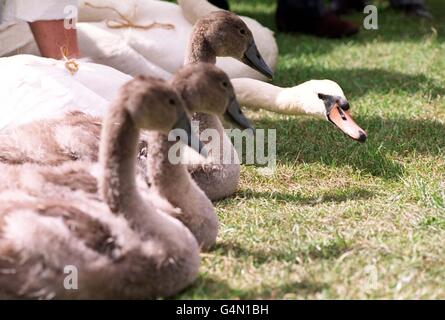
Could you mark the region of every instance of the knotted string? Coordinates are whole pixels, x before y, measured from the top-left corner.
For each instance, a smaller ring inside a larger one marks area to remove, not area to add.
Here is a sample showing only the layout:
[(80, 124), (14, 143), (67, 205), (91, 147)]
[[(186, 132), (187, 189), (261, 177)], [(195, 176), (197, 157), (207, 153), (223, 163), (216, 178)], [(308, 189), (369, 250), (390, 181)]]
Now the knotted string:
[(148, 30), (154, 28), (160, 28), (170, 30), (176, 27), (172, 24), (166, 24), (162, 23), (154, 22), (148, 25), (141, 25), (133, 23), (131, 20), (116, 9), (112, 7), (106, 6), (96, 6), (88, 2), (85, 2), (85, 5), (95, 9), (109, 9), (115, 12), (120, 18), (120, 20), (113, 20), (107, 19), (106, 22), (107, 27), (112, 29), (131, 28)]
[(68, 71), (73, 75), (78, 72), (79, 68), (79, 64), (77, 63), (75, 59), (72, 59), (68, 58), (69, 54), (68, 49), (66, 46), (62, 46), (60, 49), (62, 57), (65, 62), (65, 66)]

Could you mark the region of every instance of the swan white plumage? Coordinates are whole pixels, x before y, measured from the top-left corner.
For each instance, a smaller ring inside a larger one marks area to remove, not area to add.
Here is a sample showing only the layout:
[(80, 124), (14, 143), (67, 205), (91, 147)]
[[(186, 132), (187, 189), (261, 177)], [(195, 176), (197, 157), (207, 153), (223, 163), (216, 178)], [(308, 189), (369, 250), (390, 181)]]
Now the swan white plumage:
[[(89, 57), (92, 61), (110, 66), (125, 73), (135, 76), (141, 74), (145, 74), (167, 79), (183, 65), (186, 47), (194, 23), (199, 18), (220, 9), (212, 5), (205, 0), (180, 0), (178, 5), (164, 1), (152, 0), (129, 0), (125, 1), (109, 0), (81, 0), (79, 7), (79, 21), (77, 25), (80, 50), (84, 56)], [(252, 32), (259, 50), (268, 65), (274, 70), (277, 60), (278, 48), (272, 31), (251, 18), (241, 17)], [(266, 79), (261, 74), (240, 62), (228, 57), (218, 58), (217, 66), (224, 70), (231, 78), (246, 77), (258, 79)], [(125, 16), (135, 25), (144, 26), (154, 22), (174, 26), (170, 29), (156, 27), (145, 30), (140, 28), (110, 28), (107, 23), (122, 20), (120, 15)], [(37, 50), (35, 43), (29, 43), (19, 51), (25, 54), (36, 54)], [(28, 32), (28, 36), (21, 37), (33, 42), (29, 28), (20, 28), (18, 23), (16, 33)]]
[(76, 74), (71, 75), (65, 67), (64, 62), (30, 55), (18, 55), (12, 57), (0, 58), (0, 96), (2, 101), (0, 109), (0, 130), (46, 118), (55, 118), (64, 114), (69, 111), (78, 110), (94, 116), (104, 116), (106, 109), (115, 96), (122, 85), (132, 79), (132, 77), (107, 66), (86, 62), (80, 62), (80, 68)]
[[(2, 102), (0, 109), (0, 131), (37, 120), (56, 118), (70, 111), (80, 111), (94, 116), (103, 117), (109, 104), (114, 98), (119, 88), (133, 77), (109, 67), (85, 61), (79, 61), (79, 71), (73, 75), (65, 68), (64, 62), (30, 55), (18, 55), (12, 57), (0, 58), (0, 98)], [(337, 83), (327, 80), (311, 80), (291, 88), (282, 88), (250, 78), (231, 79), (241, 105), (251, 108), (259, 108), (287, 115), (309, 115), (328, 120), (328, 111), (325, 105), (339, 98), (346, 107), (347, 101), (341, 88)], [(367, 134), (351, 121), (336, 121), (335, 125), (355, 139), (361, 140), (365, 138), (360, 133)]]
[[(50, 119), (64, 114), (68, 111), (81, 111), (87, 114), (100, 117), (104, 115), (106, 106), (114, 97), (118, 88), (131, 79), (130, 76), (111, 68), (81, 60), (78, 72), (72, 75), (65, 69), (64, 62), (25, 55), (0, 59), (0, 69), (3, 73), (0, 79), (0, 97), (2, 104), (0, 111), (0, 130), (44, 118)], [(341, 114), (328, 117), (334, 103), (339, 101), (338, 105), (348, 106), (342, 90), (338, 85), (325, 81), (312, 81), (305, 83), (290, 90), (286, 90), (249, 78), (244, 78), (240, 80), (234, 79), (233, 84), (241, 104), (253, 107), (257, 106), (281, 113), (301, 115), (306, 114), (318, 115), (333, 122), (344, 131), (355, 139), (363, 139), (360, 128), (356, 126), (349, 127), (346, 132), (345, 127), (352, 121), (340, 121), (346, 117)], [(155, 69), (157, 65), (153, 64), (148, 68), (138, 68), (139, 72), (153, 76), (160, 76)], [(136, 56), (135, 61), (143, 62), (147, 60)], [(183, 0), (179, 3), (190, 5), (187, 0)], [(170, 78), (170, 74), (164, 70), (164, 76)], [(119, 59), (126, 56), (118, 54), (114, 55)], [(149, 0), (150, 3), (165, 3), (157, 1)], [(112, 42), (116, 40), (112, 36), (108, 41)], [(109, 35), (104, 31), (104, 40)], [(191, 9), (187, 8), (188, 12), (196, 12)], [(115, 49), (110, 49), (112, 56)], [(333, 117), (339, 121), (332, 121)]]

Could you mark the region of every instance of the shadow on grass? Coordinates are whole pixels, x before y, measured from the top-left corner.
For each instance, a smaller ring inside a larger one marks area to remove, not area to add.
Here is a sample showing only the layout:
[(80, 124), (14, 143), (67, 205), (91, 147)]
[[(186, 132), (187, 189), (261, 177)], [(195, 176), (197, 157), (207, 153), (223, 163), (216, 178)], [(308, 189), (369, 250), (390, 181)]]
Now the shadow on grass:
[(264, 250), (254, 249), (242, 247), (240, 244), (232, 242), (218, 242), (213, 249), (213, 253), (219, 256), (230, 256), (236, 258), (248, 258), (252, 259), (255, 265), (259, 265), (264, 264), (270, 261), (276, 261), (295, 262), (296, 257), (295, 252), (289, 252), (274, 250), (276, 249)]
[(381, 95), (390, 93), (393, 94), (415, 94), (420, 92), (433, 98), (445, 95), (445, 88), (437, 83), (435, 80), (423, 74), (412, 75), (381, 69), (358, 68), (324, 69), (323, 68), (299, 66), (297, 67), (292, 65), (288, 66), (281, 65), (279, 72), (286, 76), (282, 79), (278, 79), (279, 82), (285, 82), (278, 85), (291, 87), (311, 79), (329, 79), (338, 83), (343, 89), (347, 96), (351, 101), (355, 98), (366, 94), (375, 93)]
[[(265, 117), (255, 123), (257, 128), (277, 128), (277, 160), (279, 164), (290, 165), (301, 163), (319, 163), (339, 169), (338, 174), (342, 175), (342, 167), (348, 166), (367, 174), (391, 180), (398, 180), (405, 170), (399, 159), (406, 157), (422, 155), (427, 156), (442, 156), (445, 149), (445, 125), (439, 122), (428, 120), (418, 120), (401, 118), (397, 119), (384, 119), (377, 117), (358, 117), (357, 121), (368, 132), (369, 138), (365, 144), (359, 144), (346, 137), (329, 123), (324, 121), (309, 118), (303, 119), (274, 119)], [(304, 201), (308, 199), (295, 199)]]
[[(249, 289), (238, 289), (230, 286), (226, 280), (210, 278), (204, 276), (200, 276), (194, 284), (182, 293), (187, 297), (190, 297), (200, 299), (207, 297), (210, 292), (213, 299), (218, 299), (237, 298), (245, 300), (248, 299), (256, 299), (260, 298), (265, 299), (279, 299), (288, 294), (298, 295), (299, 297), (303, 297), (320, 292), (328, 288), (328, 284), (305, 280), (298, 282), (293, 282), (277, 285), (265, 284)], [(182, 299), (181, 295), (176, 297), (176, 299)]]
[(328, 260), (337, 258), (346, 252), (351, 250), (352, 244), (344, 239), (343, 237), (337, 236), (334, 238), (328, 239), (322, 242), (311, 242), (302, 244), (296, 248), (288, 248), (288, 250), (277, 250), (273, 248), (262, 249), (246, 248), (235, 242), (220, 242), (216, 244), (212, 251), (215, 254), (219, 256), (230, 256), (236, 258), (248, 258), (253, 259), (253, 264), (260, 265), (273, 261), (279, 261), (297, 263), (311, 259), (313, 260), (320, 259)]
[[(250, 289), (237, 289), (230, 286), (227, 281), (220, 279), (216, 279), (201, 275), (197, 281), (184, 293), (188, 297), (199, 298), (207, 296), (211, 292), (213, 298), (219, 298), (236, 297), (242, 299), (269, 298), (281, 298), (287, 294), (297, 295), (301, 297), (320, 292), (328, 288), (327, 284), (319, 282), (310, 281), (306, 279), (298, 282), (295, 281), (287, 283), (275, 285), (265, 283)], [(292, 251), (286, 252), (272, 249), (267, 251), (254, 249), (247, 249), (241, 246), (237, 243), (229, 242), (218, 243), (214, 248), (213, 253), (220, 256), (232, 257), (238, 259), (253, 259), (254, 264), (259, 265), (267, 263), (271, 261), (282, 261), (294, 263), (298, 263), (295, 257), (302, 257), (299, 259), (333, 259), (338, 257), (350, 249), (350, 244), (342, 238), (338, 237), (322, 243), (312, 243), (302, 247), (297, 253)], [(182, 298), (180, 295), (175, 298)]]
[(366, 189), (354, 187), (353, 188), (349, 188), (330, 190), (320, 195), (308, 197), (298, 193), (267, 192), (256, 192), (252, 190), (239, 190), (235, 195), (236, 199), (243, 199), (247, 200), (254, 199), (265, 199), (263, 198), (272, 199), (278, 202), (287, 203), (294, 202), (303, 205), (314, 205), (322, 203), (339, 203), (351, 200), (361, 200), (370, 199), (374, 197), (376, 194)]

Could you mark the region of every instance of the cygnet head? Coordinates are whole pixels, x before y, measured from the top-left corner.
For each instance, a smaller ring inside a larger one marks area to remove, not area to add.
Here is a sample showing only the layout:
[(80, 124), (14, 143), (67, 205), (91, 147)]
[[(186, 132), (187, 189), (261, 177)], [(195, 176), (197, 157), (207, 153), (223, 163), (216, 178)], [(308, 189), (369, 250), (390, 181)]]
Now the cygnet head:
[[(122, 106), (127, 111), (137, 128), (161, 132), (167, 134), (174, 129), (181, 129), (185, 131), (187, 135), (188, 145), (194, 147), (195, 144), (191, 144), (194, 133), (191, 129), (190, 119), (186, 111), (183, 101), (178, 95), (177, 91), (168, 83), (162, 80), (149, 77), (139, 76), (124, 85), (121, 91)], [(200, 145), (198, 151), (201, 151), (202, 145)]]
[[(273, 72), (263, 59), (256, 45), (252, 32), (247, 26), (236, 14), (226, 11), (216, 11), (198, 20), (193, 29), (190, 44), (190, 49), (195, 56), (198, 54), (196, 45), (201, 45), (199, 50), (207, 51), (205, 56), (214, 58), (218, 56), (223, 57), (232, 57), (246, 64), (271, 79), (273, 76)], [(213, 61), (203, 61), (206, 62), (215, 62)]]
[(226, 120), (243, 129), (253, 129), (249, 121), (244, 115), (236, 98), (235, 92), (231, 82), (226, 73), (214, 65), (208, 63), (189, 64), (182, 68), (177, 72), (172, 80), (172, 86), (175, 87), (181, 97), (184, 101), (187, 109), (190, 113), (200, 112), (219, 116), (223, 116)]

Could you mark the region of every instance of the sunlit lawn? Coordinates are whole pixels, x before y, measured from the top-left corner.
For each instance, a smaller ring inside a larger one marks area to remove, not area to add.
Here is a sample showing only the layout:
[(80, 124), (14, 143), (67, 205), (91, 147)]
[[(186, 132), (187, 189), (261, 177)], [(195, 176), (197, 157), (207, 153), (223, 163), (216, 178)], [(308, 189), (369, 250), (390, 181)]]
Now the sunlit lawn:
[[(234, 197), (215, 204), (222, 224), (217, 246), (209, 253), (203, 254), (200, 279), (178, 298), (254, 298), (318, 298), (445, 298), (445, 101), (445, 6), (441, 0), (430, 0), (429, 5), (437, 19), (432, 22), (406, 17), (387, 8), (386, 2), (379, 2), (379, 31), (362, 31), (358, 37), (342, 40), (323, 40), (307, 36), (276, 34), (281, 53), (274, 83), (281, 86), (292, 86), (307, 80), (328, 78), (340, 83), (349, 99), (356, 119), (369, 133), (369, 141), (362, 146), (345, 137), (327, 122), (301, 117), (282, 116), (266, 112), (248, 112), (258, 128), (277, 128), (278, 167), (275, 176), (264, 176), (253, 166), (243, 168), (240, 189)], [(239, 14), (251, 16), (274, 30), (274, 1), (264, 0), (232, 1), (232, 8)], [(347, 18), (361, 23), (365, 15), (356, 14)]]

